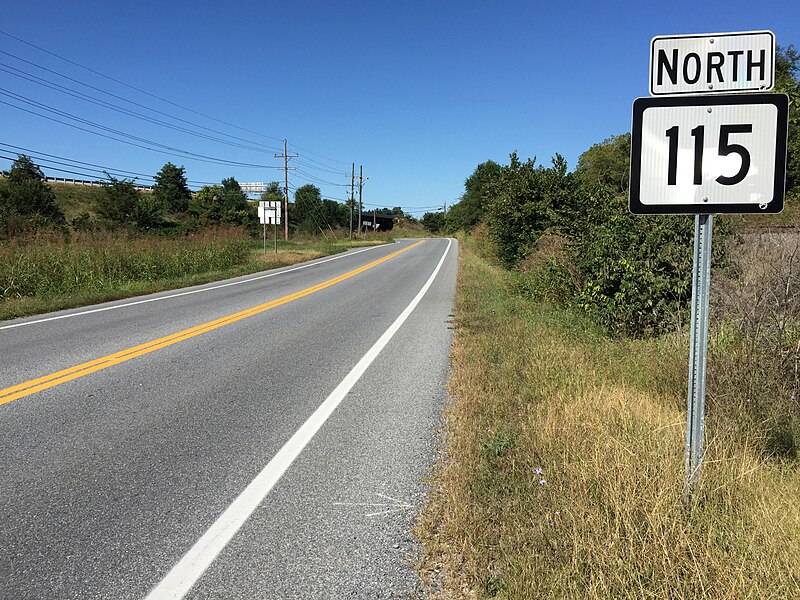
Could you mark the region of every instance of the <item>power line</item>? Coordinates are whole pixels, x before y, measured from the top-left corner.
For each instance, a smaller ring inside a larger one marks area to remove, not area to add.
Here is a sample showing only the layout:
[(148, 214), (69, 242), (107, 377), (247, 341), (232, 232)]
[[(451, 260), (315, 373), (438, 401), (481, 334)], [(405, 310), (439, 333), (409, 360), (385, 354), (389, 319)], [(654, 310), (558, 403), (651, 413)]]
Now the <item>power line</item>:
[[(99, 172), (107, 172), (120, 174), (124, 176), (133, 176), (146, 178), (155, 181), (155, 176), (147, 174), (109, 167), (105, 166), (51, 154), (0, 142), (0, 146), (21, 152), (33, 159), (35, 158), (46, 157), (45, 160), (49, 160), (63, 166), (72, 166), (78, 168), (94, 167), (96, 169), (86, 169), (89, 170), (99, 170)], [(216, 183), (186, 179), (187, 183), (202, 185), (216, 185)]]
[[(300, 160), (295, 163), (311, 170), (337, 175), (347, 176), (348, 174), (344, 172), (323, 167), (312, 164), (308, 164)], [(308, 158), (301, 154), (300, 157), (306, 160), (310, 160)]]
[(301, 169), (297, 168), (297, 173), (305, 175), (309, 179), (323, 184), (344, 187), (349, 187), (349, 184), (344, 184), (336, 183), (324, 180), (316, 177), (312, 175)]
[[(0, 69), (8, 73), (37, 84), (126, 115), (177, 131), (205, 139), (253, 151), (275, 150), (275, 147), (204, 126), (137, 102), (53, 70), (11, 53), (0, 50), (2, 54), (46, 72), (142, 109), (188, 125), (250, 145), (246, 146), (211, 136), (166, 122), (100, 99), (9, 65), (3, 65), (12, 71)], [(0, 102), (22, 111), (102, 137), (159, 153), (159, 148), (205, 162), (260, 168), (276, 168), (267, 166), (226, 160), (195, 153), (128, 134), (76, 116), (21, 96), (9, 96), (14, 100), (112, 134), (106, 135), (6, 102)], [(137, 87), (20, 38), (0, 29), (0, 34), (115, 83), (199, 116), (265, 139), (276, 140), (280, 139), (211, 116), (187, 107), (148, 91)], [(312, 164), (302, 165), (309, 169), (334, 174), (347, 175), (333, 168), (331, 162), (346, 165), (345, 161), (325, 156), (296, 145), (304, 154), (305, 160)], [(150, 147), (113, 137), (119, 135), (157, 148)], [(334, 183), (317, 177), (316, 180), (327, 185), (347, 185)], [(306, 173), (307, 177), (315, 179), (313, 175)], [(288, 151), (284, 142), (284, 155)], [(316, 156), (322, 161), (311, 157)]]
[(265, 149), (226, 140), (221, 138), (198, 132), (179, 126), (122, 107), (69, 88), (32, 75), (0, 62), (0, 71), (2, 71), (45, 87), (98, 106), (154, 124), (162, 126), (169, 129), (212, 141), (257, 152), (268, 153)]
[[(20, 78), (61, 93), (107, 109), (176, 131), (212, 141), (257, 152), (268, 153), (275, 148), (264, 146), (258, 147), (230, 141), (166, 122), (103, 100), (37, 76), (7, 64), (0, 62), (0, 70)], [(147, 110), (153, 110), (136, 103), (131, 103)], [(211, 131), (227, 137), (231, 137), (224, 133)], [(197, 127), (208, 130), (201, 126), (188, 122)], [(170, 118), (175, 118), (170, 115), (163, 113)]]
[[(340, 174), (346, 176), (347, 174), (346, 172), (342, 171), (337, 168), (320, 161), (316, 160), (312, 158), (306, 154), (299, 154), (303, 159), (308, 161), (317, 166), (313, 167), (318, 170), (329, 172), (335, 174)], [(308, 168), (311, 168), (310, 164)]]
[[(318, 153), (313, 152), (303, 148), (303, 147), (295, 145), (293, 148), (294, 149), (300, 150), (317, 157), (321, 158), (337, 163), (346, 165), (346, 162), (341, 160), (325, 156)], [(310, 160), (314, 160), (312, 158), (306, 157)], [(322, 162), (318, 164), (323, 164)], [(315, 161), (318, 162), (320, 161)]]
[(1, 103), (31, 114), (109, 139), (152, 151), (168, 154), (175, 153), (200, 161), (226, 165), (253, 168), (276, 168), (271, 166), (233, 161), (191, 152), (156, 142), (117, 130), (71, 114), (6, 90), (0, 87), (0, 93), (17, 101), (44, 110), (107, 132), (160, 148), (161, 150), (107, 135), (88, 129), (0, 100)]
[(181, 105), (172, 101), (124, 82), (101, 72), (97, 71), (70, 59), (64, 57), (2, 30), (0, 30), (0, 34), (4, 35), (54, 57), (111, 81), (186, 111), (216, 122), (268, 139), (280, 141), (279, 138), (273, 137), (235, 125)]

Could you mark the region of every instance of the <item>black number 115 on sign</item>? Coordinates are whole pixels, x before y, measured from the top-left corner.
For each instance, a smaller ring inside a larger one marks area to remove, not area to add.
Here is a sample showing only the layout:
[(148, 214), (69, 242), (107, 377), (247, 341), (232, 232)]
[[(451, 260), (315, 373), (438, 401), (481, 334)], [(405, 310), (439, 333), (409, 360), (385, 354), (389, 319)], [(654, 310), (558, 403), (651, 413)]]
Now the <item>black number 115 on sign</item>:
[(630, 211), (636, 214), (706, 214), (732, 212), (776, 213), (782, 211), (785, 177), (788, 98), (780, 93), (691, 97), (641, 98), (634, 102), (631, 159)]

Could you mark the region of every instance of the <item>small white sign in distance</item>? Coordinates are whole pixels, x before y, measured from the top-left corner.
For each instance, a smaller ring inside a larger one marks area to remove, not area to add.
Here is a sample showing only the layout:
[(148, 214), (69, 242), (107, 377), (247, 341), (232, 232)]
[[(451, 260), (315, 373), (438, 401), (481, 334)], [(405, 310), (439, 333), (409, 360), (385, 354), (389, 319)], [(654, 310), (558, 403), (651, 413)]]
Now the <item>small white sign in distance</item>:
[(665, 36), (656, 36), (651, 41), (650, 66), (650, 94), (654, 96), (669, 95), (746, 92), (771, 90), (774, 86), (775, 60), (775, 36), (770, 30), (747, 32)]
[(642, 98), (634, 101), (631, 156), (630, 211), (635, 214), (778, 213), (784, 208), (788, 99), (785, 94), (738, 94), (694, 97)]
[(259, 219), (261, 224), (281, 224), (281, 203), (277, 201), (259, 201), (258, 212)]

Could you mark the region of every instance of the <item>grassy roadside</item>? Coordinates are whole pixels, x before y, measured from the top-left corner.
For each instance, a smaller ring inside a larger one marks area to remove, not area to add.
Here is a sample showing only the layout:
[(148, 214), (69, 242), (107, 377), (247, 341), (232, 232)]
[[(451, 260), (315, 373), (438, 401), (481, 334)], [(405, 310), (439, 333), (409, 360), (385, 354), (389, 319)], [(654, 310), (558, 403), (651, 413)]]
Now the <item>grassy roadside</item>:
[(355, 240), (324, 240), (279, 241), (277, 254), (270, 242), (265, 255), (261, 242), (234, 231), (220, 230), (174, 239), (74, 234), (68, 243), (61, 237), (44, 235), (21, 243), (11, 242), (0, 244), (0, 320), (81, 306), (214, 281), (294, 264), (342, 252), (349, 248), (384, 243), (387, 239)]
[(418, 568), (432, 598), (800, 598), (800, 511), (795, 500), (800, 492), (800, 478), (792, 463), (765, 461), (746, 442), (708, 425), (706, 464), (700, 488), (690, 507), (681, 503), (684, 457), (686, 341), (678, 337), (639, 341), (609, 340), (574, 315), (545, 307), (509, 293), (509, 274), (479, 257), (468, 242), (462, 243), (450, 390), (453, 399), (446, 411), (446, 446), (433, 478), (431, 494), (415, 530), (425, 549)]

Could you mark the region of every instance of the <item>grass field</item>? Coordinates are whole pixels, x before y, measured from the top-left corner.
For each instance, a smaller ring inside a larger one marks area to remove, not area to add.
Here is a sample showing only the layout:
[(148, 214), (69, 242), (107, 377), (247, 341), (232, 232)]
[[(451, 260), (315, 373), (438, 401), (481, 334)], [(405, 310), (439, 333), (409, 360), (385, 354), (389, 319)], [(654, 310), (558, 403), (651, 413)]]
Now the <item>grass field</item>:
[(445, 440), (429, 497), (415, 531), (425, 548), (418, 568), (432, 598), (800, 598), (800, 479), (796, 461), (765, 459), (748, 440), (708, 421), (706, 462), (700, 485), (689, 504), (683, 504), (687, 339), (679, 334), (654, 340), (611, 340), (574, 314), (535, 304), (510, 292), (509, 274), (477, 254), (469, 240), (462, 244), (450, 387), (452, 399), (445, 413)]
[(82, 213), (86, 213), (93, 217), (95, 216), (94, 209), (97, 199), (105, 193), (103, 186), (91, 186), (52, 182), (48, 184), (53, 191), (56, 197), (56, 202), (65, 215), (67, 222), (71, 222), (75, 218), (79, 217)]
[(386, 239), (279, 241), (277, 255), (270, 243), (266, 254), (261, 243), (236, 229), (218, 229), (176, 238), (167, 238), (102, 234), (72, 234), (68, 240), (59, 235), (42, 234), (32, 239), (12, 241), (0, 244), (0, 320), (79, 306), (213, 281), (293, 264), (341, 252), (351, 247), (384, 243)]

